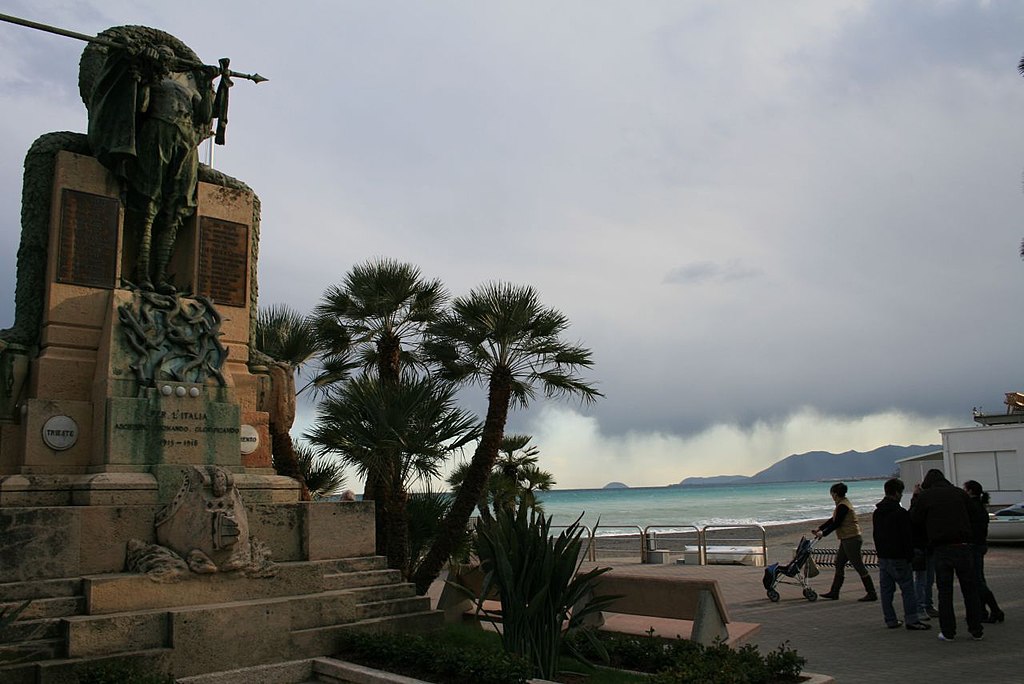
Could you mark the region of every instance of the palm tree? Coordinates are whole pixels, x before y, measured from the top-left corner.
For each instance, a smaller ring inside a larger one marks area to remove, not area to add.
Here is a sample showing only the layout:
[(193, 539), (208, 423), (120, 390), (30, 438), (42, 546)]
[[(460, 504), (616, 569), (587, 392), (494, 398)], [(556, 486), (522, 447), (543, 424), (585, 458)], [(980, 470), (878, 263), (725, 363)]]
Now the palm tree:
[[(535, 491), (549, 491), (555, 483), (553, 475), (537, 466), (539, 450), (535, 445), (530, 445), (531, 435), (504, 435), (486, 490), (477, 505), (483, 517), (489, 517), (488, 504), (496, 516), (499, 509), (515, 510), (520, 503), (542, 511), (542, 506), (537, 502)], [(470, 464), (464, 463), (454, 469), (447, 480), (452, 489), (456, 491), (461, 487)]]
[[(423, 491), (410, 494), (408, 501), (410, 564), (410, 573), (414, 572), (436, 538), (439, 532), (441, 524), (451, 504), (452, 496), (448, 491), (434, 491), (428, 481)], [(463, 563), (468, 562), (471, 544), (471, 537), (467, 529), (457, 546), (452, 558)]]
[(430, 328), (426, 349), (442, 369), (442, 376), (453, 381), (477, 383), (488, 388), (488, 407), (482, 433), (460, 488), (444, 521), (442, 532), (413, 577), (418, 593), (424, 594), (447, 560), (485, 489), (500, 448), (509, 411), (513, 407), (526, 407), (539, 389), (548, 397), (575, 396), (588, 403), (603, 395), (576, 374), (578, 369), (592, 366), (591, 352), (584, 347), (565, 343), (560, 336), (568, 326), (568, 318), (557, 310), (542, 306), (533, 287), (491, 282), (473, 290), (468, 295), (454, 299), (450, 312), (440, 317)]
[(321, 348), (312, 320), (291, 308), (281, 304), (258, 310), (255, 324), (254, 345), (257, 350), (271, 359), (270, 369), (272, 393), (269, 414), (273, 463), (278, 474), (297, 479), (302, 486), (301, 495), (302, 500), (309, 500), (310, 494), (294, 449), (290, 433), (295, 418), (295, 399), (302, 390), (296, 391), (295, 375), (309, 362), (320, 354)]
[(295, 445), (294, 449), (299, 468), (310, 493), (311, 499), (316, 501), (333, 495), (346, 486), (346, 480), (341, 462), (329, 454), (319, 452), (306, 442), (300, 442)]
[[(428, 324), (438, 316), (448, 296), (440, 280), (424, 280), (418, 267), (384, 258), (356, 264), (346, 276), (342, 285), (328, 288), (315, 312), (322, 345), (327, 346), (328, 354), (351, 351), (354, 356), (352, 364), (376, 373), (384, 381), (398, 382), (402, 367), (422, 367), (422, 359), (418, 347)], [(320, 377), (318, 384), (325, 385), (325, 378)]]
[[(423, 368), (420, 346), (427, 325), (437, 317), (448, 296), (440, 280), (425, 280), (416, 266), (385, 258), (354, 265), (341, 285), (327, 289), (316, 311), (318, 336), (326, 351), (323, 362), (323, 370), (314, 380), (315, 385), (327, 394), (341, 390), (350, 369), (359, 368), (375, 375), (382, 383), (399, 384), (403, 368)], [(381, 452), (373, 462), (382, 466), (365, 471), (364, 500), (377, 500), (377, 490), (384, 486), (386, 455)], [(376, 507), (377, 552), (385, 555), (388, 543), (383, 507)]]
[(395, 384), (370, 375), (356, 376), (319, 404), (317, 425), (306, 435), (310, 441), (326, 451), (335, 453), (347, 464), (354, 466), (361, 476), (374, 478), (377, 485), (377, 508), (381, 511), (386, 535), (386, 552), (389, 567), (402, 571), (404, 577), (409, 577), (409, 518), (407, 510), (409, 486), (417, 481), (437, 476), (441, 465), (453, 449), (457, 449), (478, 437), (478, 422), (475, 416), (456, 407), (454, 385), (429, 377), (404, 373)]

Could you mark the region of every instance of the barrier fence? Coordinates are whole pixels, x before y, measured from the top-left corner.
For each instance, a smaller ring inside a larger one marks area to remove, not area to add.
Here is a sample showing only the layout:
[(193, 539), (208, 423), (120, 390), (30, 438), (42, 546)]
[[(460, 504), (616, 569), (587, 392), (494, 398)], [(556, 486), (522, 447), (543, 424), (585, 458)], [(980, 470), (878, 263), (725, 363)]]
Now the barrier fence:
[[(601, 524), (592, 528), (582, 524), (584, 544), (582, 554), (587, 561), (595, 562), (601, 558), (613, 558), (638, 554), (642, 563), (664, 563), (672, 556), (682, 556), (684, 562), (705, 565), (724, 561), (767, 566), (767, 532), (761, 525), (708, 525), (701, 528), (689, 524), (640, 526), (636, 524), (620, 524)], [(818, 566), (834, 568), (837, 548), (819, 548), (812, 549), (812, 557)], [(875, 549), (862, 548), (862, 558), (866, 566), (877, 567), (878, 562)], [(569, 526), (553, 526), (551, 531), (564, 530)], [(728, 560), (741, 557), (745, 560)]]

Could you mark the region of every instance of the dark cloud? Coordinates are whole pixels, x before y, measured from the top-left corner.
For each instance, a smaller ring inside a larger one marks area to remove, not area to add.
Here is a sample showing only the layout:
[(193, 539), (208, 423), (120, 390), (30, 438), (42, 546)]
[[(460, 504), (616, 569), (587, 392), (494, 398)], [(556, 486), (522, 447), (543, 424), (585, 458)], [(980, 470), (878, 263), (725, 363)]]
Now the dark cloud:
[[(320, 3), (252, 8), (241, 2), (140, 4), (39, 0), (6, 10), (90, 33), (122, 22), (155, 25), (182, 38), (208, 62), (229, 54), (233, 66), (270, 75), (270, 83), (233, 87), (229, 145), (217, 151), (217, 167), (246, 181), (262, 197), (261, 300), (308, 308), (356, 262), (381, 254), (415, 263), (459, 294), (488, 279), (531, 283), (573, 322), (568, 335), (594, 349), (593, 377), (608, 397), (583, 412), (609, 441), (633, 434), (712, 435), (717, 426), (772, 427), (757, 437), (786, 450), (791, 415), (834, 417), (851, 431), (821, 431), (821, 438), (849, 439), (864, 419), (881, 414), (915, 416), (935, 429), (968, 422), (972, 405), (998, 409), (1003, 392), (1024, 387), (1017, 357), (1024, 326), (1013, 305), (1024, 274), (1017, 250), (1021, 238), (1024, 84), (1018, 75), (1020, 3), (943, 2), (727, 3), (557, 3)], [(13, 291), (22, 159), (33, 139), (50, 130), (85, 130), (84, 110), (77, 96), (77, 43), (0, 25), (0, 238), (7, 249), (0, 267), (0, 294)], [(0, 297), (0, 327), (11, 321), (13, 297)], [(849, 443), (808, 446), (833, 450), (868, 446)], [(529, 426), (533, 413), (515, 415), (516, 426)], [(808, 439), (814, 422), (793, 422)]]
[(705, 261), (687, 264), (672, 269), (665, 277), (664, 282), (670, 284), (695, 284), (713, 282), (728, 282), (758, 277), (762, 274), (760, 270), (748, 267), (738, 262), (733, 261), (722, 264)]

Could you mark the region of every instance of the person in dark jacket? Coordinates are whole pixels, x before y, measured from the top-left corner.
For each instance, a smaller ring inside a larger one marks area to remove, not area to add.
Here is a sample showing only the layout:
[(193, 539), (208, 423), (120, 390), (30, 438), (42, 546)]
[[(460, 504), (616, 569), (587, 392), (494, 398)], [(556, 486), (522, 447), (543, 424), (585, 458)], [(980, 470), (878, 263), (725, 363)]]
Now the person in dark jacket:
[(904, 617), (907, 630), (928, 630), (931, 626), (921, 621), (911, 566), (914, 550), (912, 525), (909, 512), (900, 505), (904, 490), (904, 484), (899, 478), (891, 478), (884, 483), (884, 498), (878, 502), (872, 516), (874, 541), (879, 562), (879, 584), (882, 611), (886, 626), (892, 630), (904, 624), (897, 617), (893, 605), (896, 586), (899, 586), (903, 601)]
[(987, 552), (987, 536), (989, 521), (988, 511), (986, 505), (989, 500), (989, 494), (983, 490), (982, 485), (974, 480), (968, 480), (964, 485), (964, 490), (970, 498), (969, 512), (970, 516), (972, 533), (972, 552), (975, 574), (979, 597), (982, 604), (983, 617), (982, 621), (988, 623), (1000, 623), (1004, 621), (1005, 615), (998, 605), (992, 591), (987, 585), (984, 572), (984, 558)]
[(864, 602), (877, 601), (877, 594), (870, 574), (863, 563), (861, 553), (862, 541), (861, 530), (852, 504), (846, 496), (848, 489), (846, 483), (839, 482), (830, 487), (830, 494), (835, 504), (835, 508), (832, 517), (812, 532), (818, 540), (835, 530), (839, 544), (835, 564), (835, 573), (830, 591), (819, 596), (824, 599), (838, 600), (840, 588), (844, 582), (845, 566), (848, 561), (860, 577), (867, 593), (857, 601)]
[(972, 537), (969, 512), (969, 497), (965, 492), (951, 484), (938, 469), (930, 469), (921, 483), (922, 490), (913, 503), (910, 511), (913, 524), (924, 530), (934, 555), (940, 626), (939, 640), (952, 641), (956, 634), (956, 618), (953, 605), (953, 576), (958, 579), (966, 608), (968, 629), (973, 639), (979, 640), (983, 637), (982, 610), (976, 587), (971, 546)]

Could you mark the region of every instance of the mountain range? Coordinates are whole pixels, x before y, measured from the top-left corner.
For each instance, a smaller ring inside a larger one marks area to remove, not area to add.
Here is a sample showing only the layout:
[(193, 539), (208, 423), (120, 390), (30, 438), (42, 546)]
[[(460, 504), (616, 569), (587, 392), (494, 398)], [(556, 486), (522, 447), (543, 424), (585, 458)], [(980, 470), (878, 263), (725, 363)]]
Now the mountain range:
[(689, 477), (672, 486), (809, 481), (882, 478), (891, 476), (898, 471), (896, 460), (940, 450), (942, 445), (920, 445), (902, 446), (888, 445), (866, 452), (848, 451), (840, 453), (817, 451), (791, 455), (752, 476), (739, 476)]

